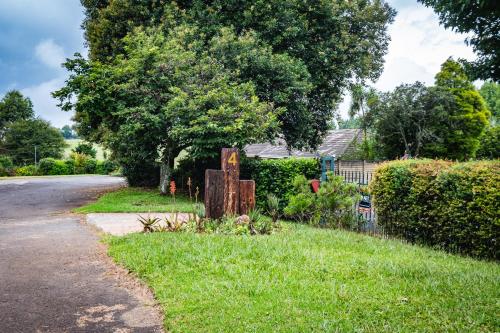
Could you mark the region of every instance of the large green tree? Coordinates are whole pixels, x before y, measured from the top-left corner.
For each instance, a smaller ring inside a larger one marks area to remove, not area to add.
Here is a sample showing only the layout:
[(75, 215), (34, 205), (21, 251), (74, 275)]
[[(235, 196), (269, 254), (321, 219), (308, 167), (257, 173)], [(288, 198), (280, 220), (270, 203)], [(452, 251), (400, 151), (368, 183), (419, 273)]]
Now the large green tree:
[[(411, 156), (424, 156), (445, 154), (444, 142), (439, 136), (439, 126), (445, 126), (447, 115), (455, 104), (454, 97), (446, 90), (427, 87), (421, 83), (417, 82), (413, 84), (404, 84), (397, 87), (391, 92), (380, 93), (376, 99), (370, 104), (369, 116), (372, 120), (372, 126), (380, 155), (384, 158), (391, 159), (397, 158), (407, 154)], [(431, 149), (432, 144), (432, 155), (429, 151)]]
[(441, 23), (446, 27), (461, 33), (471, 34), (467, 40), (479, 58), (474, 62), (470, 63), (473, 74), (475, 78), (484, 79), (491, 79), (495, 81), (500, 81), (500, 56), (497, 51), (500, 50), (500, 25), (499, 21), (500, 15), (500, 7), (497, 0), (418, 0), (425, 5), (434, 9), (439, 16)]
[(461, 64), (449, 58), (441, 67), (441, 71), (436, 74), (436, 85), (432, 87), (426, 87), (420, 83), (399, 86), (392, 92), (382, 93), (370, 105), (369, 117), (373, 124), (377, 142), (380, 147), (381, 155), (387, 158), (394, 158), (407, 153), (413, 156), (428, 157), (436, 157), (463, 160), (474, 157), (479, 147), (481, 138), (487, 126), (490, 114), (482, 97), (469, 80)]
[(455, 98), (456, 106), (450, 110), (446, 124), (441, 130), (440, 135), (445, 144), (446, 150), (445, 156), (452, 159), (462, 160), (475, 157), (475, 154), (479, 147), (481, 137), (488, 125), (491, 114), (487, 108), (485, 101), (466, 76), (463, 66), (459, 63), (450, 58), (442, 64), (441, 69), (436, 76), (436, 86), (442, 89), (449, 91)]
[(0, 144), (2, 149), (11, 157), (15, 164), (20, 165), (27, 164), (31, 164), (35, 162), (35, 148), (36, 152), (37, 161), (41, 159), (50, 157), (55, 158), (61, 158), (66, 144), (62, 135), (58, 129), (51, 126), (49, 122), (36, 118), (32, 119), (18, 120), (9, 124), (6, 129), (3, 142)]
[(377, 79), (383, 68), (383, 57), (387, 50), (389, 38), (386, 29), (396, 13), (385, 2), (377, 0), (331, 1), (277, 0), (248, 0), (182, 1), (82, 0), (87, 13), (83, 25), (87, 42), (90, 47), (90, 57), (92, 61), (109, 62), (116, 56), (125, 52), (125, 37), (137, 27), (161, 26), (164, 34), (168, 35), (177, 26), (182, 23), (198, 27), (200, 32), (197, 38), (202, 40), (200, 53), (210, 49), (224, 65), (230, 69), (238, 82), (253, 82), (258, 98), (285, 109), (278, 115), (282, 134), (290, 148), (314, 148), (320, 143), (330, 124), (336, 104), (341, 97), (342, 92), (353, 78)]
[[(270, 103), (260, 101), (251, 82), (241, 83), (232, 80), (232, 74), (216, 59), (209, 56), (207, 52), (199, 52), (202, 45), (197, 38), (197, 29), (183, 24), (166, 36), (157, 29), (139, 30), (127, 37), (124, 42), (124, 55), (117, 56), (113, 63), (88, 62), (82, 58), (71, 60), (66, 65), (73, 73), (64, 88), (54, 94), (61, 102), (63, 109), (76, 109), (77, 128), (80, 134), (92, 141), (100, 142), (113, 151), (116, 157), (125, 167), (125, 172), (131, 183), (142, 181), (135, 176), (141, 165), (152, 165), (157, 160), (161, 162), (161, 192), (167, 194), (167, 186), (175, 158), (183, 149), (187, 149), (194, 158), (213, 158), (223, 146), (242, 147), (274, 136), (277, 124), (276, 117), (281, 111)], [(72, 99), (72, 95), (77, 95), (77, 100)]]
[(32, 118), (34, 116), (33, 105), (31, 101), (28, 97), (24, 97), (18, 90), (12, 90), (7, 92), (0, 102), (0, 140), (2, 137), (6, 126), (10, 123), (19, 120), (24, 120)]
[(492, 115), (491, 121), (494, 125), (500, 116), (500, 84), (492, 82), (484, 82), (479, 91), (481, 95), (484, 99)]

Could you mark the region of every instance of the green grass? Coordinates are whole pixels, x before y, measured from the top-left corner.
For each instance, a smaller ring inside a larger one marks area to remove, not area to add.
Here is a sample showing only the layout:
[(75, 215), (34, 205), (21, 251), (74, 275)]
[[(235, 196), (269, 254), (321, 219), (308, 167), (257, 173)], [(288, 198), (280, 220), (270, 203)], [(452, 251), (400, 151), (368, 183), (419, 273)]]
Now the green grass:
[(78, 213), (106, 213), (129, 212), (170, 212), (174, 211), (183, 212), (192, 212), (193, 206), (185, 196), (177, 195), (174, 202), (173, 198), (169, 195), (165, 196), (160, 195), (158, 191), (154, 189), (132, 188), (125, 188), (102, 195), (97, 201), (73, 210)]
[[(65, 149), (63, 154), (65, 158), (69, 158), (72, 151), (77, 145), (83, 141), (84, 140), (78, 139), (66, 139), (65, 141), (68, 145)], [(104, 157), (104, 152), (103, 148), (99, 145), (95, 144), (93, 144), (93, 146), (96, 150), (96, 159), (99, 160), (105, 160)]]
[(394, 240), (385, 240), (344, 231), (316, 229), (305, 226), (290, 225), (285, 232), (268, 236), (234, 236), (173, 233), (133, 234), (123, 237), (108, 237), (109, 253), (115, 260), (133, 271), (151, 287), (164, 310), (166, 330), (174, 332), (495, 332), (500, 330), (500, 266), (496, 263), (479, 261), (407, 244)]

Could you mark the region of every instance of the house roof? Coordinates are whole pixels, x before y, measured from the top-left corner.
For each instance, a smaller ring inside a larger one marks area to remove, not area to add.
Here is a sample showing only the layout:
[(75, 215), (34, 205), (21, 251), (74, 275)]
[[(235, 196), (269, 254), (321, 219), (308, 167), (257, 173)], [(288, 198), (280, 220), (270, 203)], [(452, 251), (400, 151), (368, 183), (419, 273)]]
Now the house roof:
[(317, 150), (313, 152), (307, 151), (292, 150), (291, 152), (288, 152), (284, 140), (278, 140), (274, 145), (269, 143), (247, 145), (244, 149), (248, 157), (275, 158), (300, 157), (312, 157), (328, 155), (334, 155), (338, 157), (342, 156), (354, 139), (358, 137), (360, 133), (361, 129), (341, 129), (337, 130), (332, 130), (328, 131), (322, 143)]

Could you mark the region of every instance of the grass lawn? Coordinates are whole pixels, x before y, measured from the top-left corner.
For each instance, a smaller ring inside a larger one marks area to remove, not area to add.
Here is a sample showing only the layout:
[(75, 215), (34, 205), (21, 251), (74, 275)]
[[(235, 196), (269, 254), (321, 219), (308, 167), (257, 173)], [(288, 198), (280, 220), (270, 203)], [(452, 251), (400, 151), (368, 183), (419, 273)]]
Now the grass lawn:
[(105, 238), (109, 245), (109, 254), (117, 261), (133, 271), (151, 287), (165, 312), (165, 329), (174, 332), (496, 332), (500, 331), (500, 265), (457, 256), (392, 240), (386, 240), (344, 231), (316, 229), (306, 226), (290, 225), (284, 232), (268, 236), (237, 236), (176, 233), (133, 234), (123, 237)]
[(78, 213), (96, 213), (139, 212), (172, 212), (173, 210), (181, 212), (192, 212), (193, 208), (188, 198), (178, 194), (174, 202), (171, 196), (161, 196), (158, 191), (154, 189), (132, 188), (124, 188), (116, 191), (107, 193), (100, 197), (98, 201), (73, 210)]

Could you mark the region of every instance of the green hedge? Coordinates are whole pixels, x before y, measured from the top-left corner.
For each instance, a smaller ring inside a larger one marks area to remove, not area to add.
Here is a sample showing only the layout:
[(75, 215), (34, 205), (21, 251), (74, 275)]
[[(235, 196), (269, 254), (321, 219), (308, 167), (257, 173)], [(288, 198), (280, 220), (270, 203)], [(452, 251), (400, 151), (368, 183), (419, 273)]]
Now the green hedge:
[(14, 169), (13, 175), (20, 176), (52, 175), (62, 175), (85, 174), (110, 174), (118, 169), (118, 165), (112, 161), (97, 161), (91, 158), (82, 160), (75, 164), (75, 160), (71, 159), (65, 160), (58, 160), (51, 158), (45, 158), (40, 160), (38, 167), (31, 165), (20, 167)]
[(241, 160), (241, 179), (253, 179), (256, 183), (256, 202), (258, 207), (263, 208), (266, 202), (266, 197), (267, 193), (274, 193), (280, 200), (280, 206), (281, 210), (288, 204), (289, 198), (293, 193), (293, 181), (297, 175), (303, 175), (308, 179), (318, 178), (321, 172), (319, 161), (317, 159), (309, 158), (266, 159), (268, 160), (245, 158)]
[(500, 231), (500, 160), (459, 163), (446, 161), (418, 160), (387, 162), (377, 169), (370, 187), (378, 217), (378, 222), (388, 234), (406, 239), (411, 242), (435, 246), (450, 251), (486, 258), (500, 259), (499, 245)]

